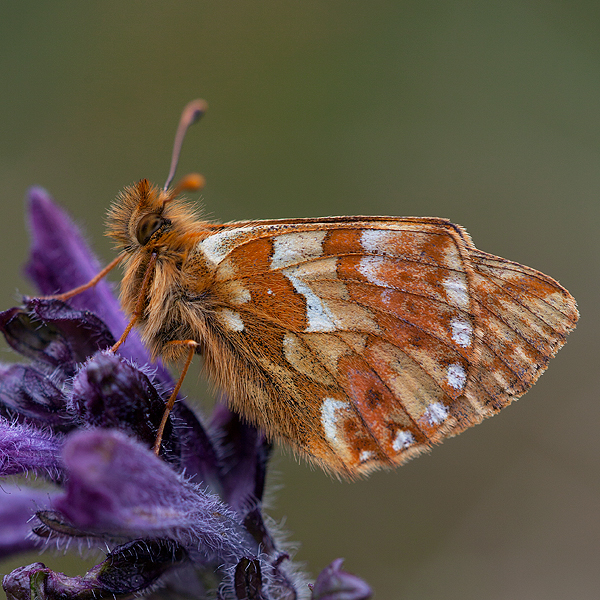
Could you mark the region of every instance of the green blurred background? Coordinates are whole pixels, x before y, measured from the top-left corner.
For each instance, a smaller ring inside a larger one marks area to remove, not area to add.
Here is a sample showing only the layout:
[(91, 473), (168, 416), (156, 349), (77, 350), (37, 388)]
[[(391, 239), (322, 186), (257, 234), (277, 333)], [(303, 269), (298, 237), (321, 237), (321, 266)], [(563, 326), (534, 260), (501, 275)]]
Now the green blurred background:
[[(32, 291), (21, 275), (28, 245), (22, 202), (29, 185), (43, 185), (74, 215), (105, 262), (115, 256), (103, 234), (104, 210), (121, 187), (143, 177), (164, 183), (178, 115), (186, 102), (201, 95), (210, 103), (209, 113), (186, 139), (179, 172), (201, 171), (209, 181), (203, 195), (207, 213), (220, 220), (350, 214), (444, 216), (468, 228), (478, 248), (533, 266), (560, 280), (578, 299), (582, 316), (579, 327), (527, 397), (494, 418), (402, 468), (350, 484), (336, 481), (281, 452), (277, 455), (270, 513), (300, 542), (297, 557), (313, 575), (339, 555), (374, 587), (377, 599), (596, 599), (600, 585), (600, 485), (598, 352), (600, 140), (600, 3), (589, 1), (342, 1), (166, 2), (106, 2), (2, 2), (0, 13), (0, 172), (4, 228), (1, 238), (2, 307), (12, 307), (20, 292)], [(76, 575), (83, 564), (45, 555), (47, 565)], [(0, 565), (2, 572), (39, 558), (34, 554)], [(192, 395), (207, 396), (201, 385)], [(2, 359), (13, 360), (3, 345)]]

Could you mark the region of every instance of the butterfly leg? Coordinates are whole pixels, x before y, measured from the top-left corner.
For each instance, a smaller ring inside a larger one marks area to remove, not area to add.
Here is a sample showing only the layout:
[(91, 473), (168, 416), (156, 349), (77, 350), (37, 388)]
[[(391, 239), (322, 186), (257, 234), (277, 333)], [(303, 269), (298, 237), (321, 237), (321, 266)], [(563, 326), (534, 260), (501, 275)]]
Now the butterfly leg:
[(120, 338), (110, 350), (114, 353), (125, 341), (134, 326), (142, 314), (146, 298), (146, 294), (157, 258), (157, 254), (153, 253), (149, 261), (140, 290), (138, 299), (130, 321)]
[(174, 344), (188, 347), (188, 355), (180, 376), (166, 404), (162, 419), (158, 430), (153, 450), (158, 457), (159, 453), (165, 426), (169, 415), (173, 407), (182, 384), (192, 361), (195, 351), (198, 346), (198, 343), (192, 340), (184, 340), (182, 341), (172, 341), (167, 344)]

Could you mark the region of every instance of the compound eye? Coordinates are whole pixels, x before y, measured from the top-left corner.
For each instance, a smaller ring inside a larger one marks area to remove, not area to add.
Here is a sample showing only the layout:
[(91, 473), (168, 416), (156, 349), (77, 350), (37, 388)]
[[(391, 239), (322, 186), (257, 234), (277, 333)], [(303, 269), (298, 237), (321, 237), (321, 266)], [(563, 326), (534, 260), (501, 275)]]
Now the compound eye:
[(136, 235), (138, 241), (142, 246), (146, 245), (154, 233), (160, 229), (160, 227), (166, 222), (159, 215), (153, 214), (147, 214), (140, 221), (137, 228)]

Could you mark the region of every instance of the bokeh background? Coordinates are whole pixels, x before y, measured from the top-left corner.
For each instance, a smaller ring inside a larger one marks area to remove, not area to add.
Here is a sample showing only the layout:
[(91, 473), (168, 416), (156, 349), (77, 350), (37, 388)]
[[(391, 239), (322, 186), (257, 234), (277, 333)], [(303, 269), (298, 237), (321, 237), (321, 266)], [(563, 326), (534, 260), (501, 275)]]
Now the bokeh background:
[[(600, 134), (600, 3), (591, 1), (475, 0), (304, 1), (258, 0), (254, 1), (3, 2), (0, 11), (0, 166), (2, 229), (0, 236), (1, 303), (8, 309), (21, 292), (32, 291), (21, 275), (28, 245), (22, 202), (29, 185), (44, 185), (80, 222), (105, 262), (115, 256), (103, 234), (104, 210), (121, 187), (143, 177), (164, 183), (178, 115), (186, 102), (200, 95), (209, 101), (210, 111), (185, 142), (179, 173), (201, 170), (209, 181), (203, 195), (207, 213), (220, 220), (350, 214), (444, 216), (466, 227), (479, 248), (536, 267), (561, 281), (578, 299), (582, 316), (579, 326), (534, 389), (505, 412), (394, 472), (379, 473), (357, 483), (340, 483), (281, 452), (277, 455), (270, 514), (300, 543), (296, 556), (313, 575), (339, 555), (375, 588), (377, 599), (584, 599), (597, 597), (600, 586), (600, 399), (598, 377)], [(83, 571), (83, 564), (45, 555), (45, 563), (73, 575)], [(1, 572), (38, 559), (35, 554), (0, 565)], [(192, 375), (188, 380), (192, 396), (208, 395)], [(13, 359), (3, 345), (1, 360)]]

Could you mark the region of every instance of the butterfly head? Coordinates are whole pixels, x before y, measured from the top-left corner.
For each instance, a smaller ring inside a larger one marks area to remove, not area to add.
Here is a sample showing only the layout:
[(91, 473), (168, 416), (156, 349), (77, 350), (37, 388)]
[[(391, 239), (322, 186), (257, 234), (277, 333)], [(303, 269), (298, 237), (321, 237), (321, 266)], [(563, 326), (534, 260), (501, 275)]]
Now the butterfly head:
[(190, 234), (190, 225), (195, 222), (194, 213), (184, 201), (178, 197), (180, 193), (187, 190), (195, 191), (203, 188), (204, 180), (201, 175), (191, 174), (180, 181), (174, 188), (165, 190), (151, 184), (148, 180), (144, 179), (133, 185), (125, 188), (118, 196), (108, 212), (107, 221), (107, 235), (116, 242), (117, 249), (130, 255), (141, 250), (155, 251), (161, 247), (167, 245), (172, 248), (176, 243), (177, 239)]

